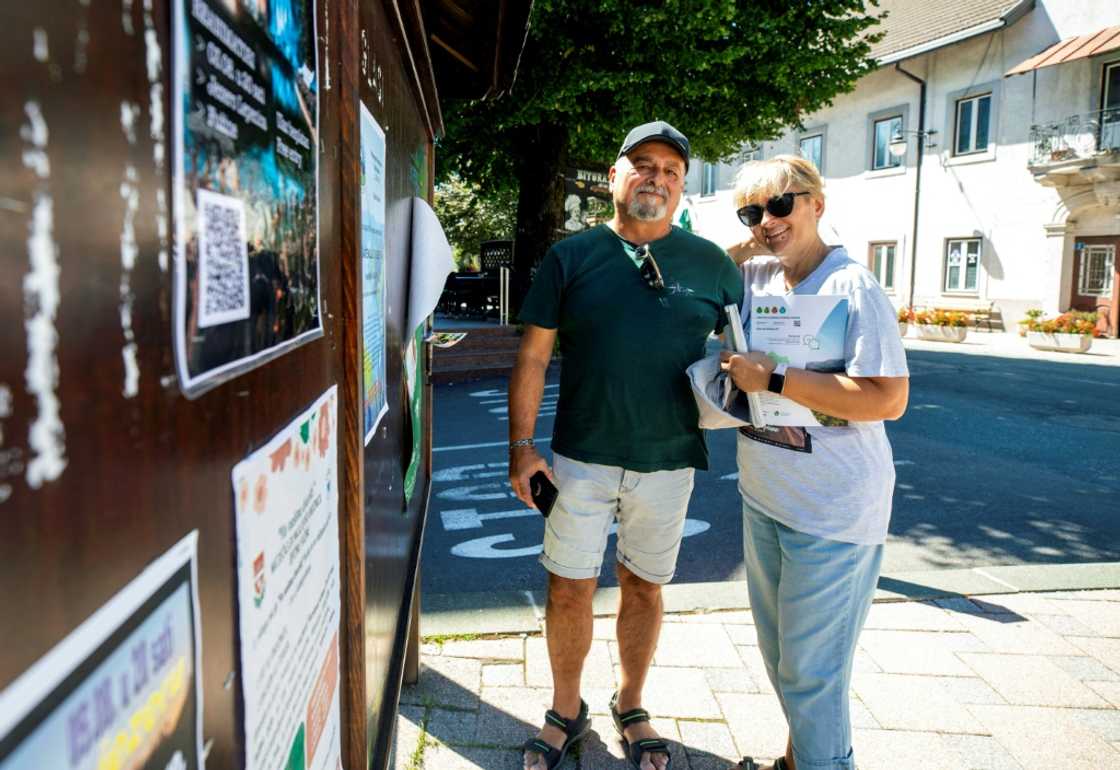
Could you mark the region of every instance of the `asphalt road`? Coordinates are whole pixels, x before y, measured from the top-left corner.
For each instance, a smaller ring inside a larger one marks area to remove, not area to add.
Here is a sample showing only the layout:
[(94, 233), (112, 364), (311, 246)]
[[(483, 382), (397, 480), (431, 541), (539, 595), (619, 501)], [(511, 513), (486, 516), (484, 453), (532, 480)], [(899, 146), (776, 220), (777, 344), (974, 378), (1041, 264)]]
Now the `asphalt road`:
[[(1043, 563), (1076, 563), (1120, 560), (1120, 368), (937, 352), (909, 351), (912, 397), (905, 417), (888, 425), (898, 476), (884, 572)], [(506, 378), (437, 387), (435, 396), (434, 479), (421, 568), (423, 592), (431, 594), (542, 588), (545, 574), (535, 559), (540, 550), (542, 519), (514, 498), (506, 481)], [(675, 583), (742, 579), (741, 525), (735, 475), (734, 430), (708, 432), (711, 470), (698, 474)], [(535, 436), (550, 437), (559, 375), (551, 373)], [(614, 536), (610, 538), (601, 584), (613, 586)]]

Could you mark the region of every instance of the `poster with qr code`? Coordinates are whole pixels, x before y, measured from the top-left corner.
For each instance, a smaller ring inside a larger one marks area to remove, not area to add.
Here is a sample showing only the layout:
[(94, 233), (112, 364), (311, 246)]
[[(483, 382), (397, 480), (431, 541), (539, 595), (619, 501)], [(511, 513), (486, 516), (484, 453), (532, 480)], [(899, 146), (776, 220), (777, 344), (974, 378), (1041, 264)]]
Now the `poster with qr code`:
[(174, 69), (173, 73), (174, 339), (177, 372), (183, 392), (191, 398), (322, 335), (318, 219), (318, 74), (316, 0), (173, 0)]

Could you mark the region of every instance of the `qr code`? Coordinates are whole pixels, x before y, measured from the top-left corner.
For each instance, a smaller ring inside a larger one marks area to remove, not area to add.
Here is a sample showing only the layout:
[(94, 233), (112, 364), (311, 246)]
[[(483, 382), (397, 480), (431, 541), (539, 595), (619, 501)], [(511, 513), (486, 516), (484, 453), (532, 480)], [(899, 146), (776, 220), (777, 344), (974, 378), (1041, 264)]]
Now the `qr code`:
[(197, 212), (198, 240), (198, 326), (202, 328), (248, 318), (250, 314), (249, 274), (244, 205), (241, 200), (199, 188)]

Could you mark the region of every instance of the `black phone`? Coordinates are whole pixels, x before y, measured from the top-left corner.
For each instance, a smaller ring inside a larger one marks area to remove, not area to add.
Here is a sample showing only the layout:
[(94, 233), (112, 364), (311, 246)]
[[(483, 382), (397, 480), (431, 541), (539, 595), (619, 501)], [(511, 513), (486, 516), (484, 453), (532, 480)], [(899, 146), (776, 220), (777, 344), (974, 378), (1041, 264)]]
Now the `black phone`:
[(558, 496), (558, 489), (543, 471), (539, 471), (530, 477), (530, 491), (533, 502), (542, 515), (547, 518)]

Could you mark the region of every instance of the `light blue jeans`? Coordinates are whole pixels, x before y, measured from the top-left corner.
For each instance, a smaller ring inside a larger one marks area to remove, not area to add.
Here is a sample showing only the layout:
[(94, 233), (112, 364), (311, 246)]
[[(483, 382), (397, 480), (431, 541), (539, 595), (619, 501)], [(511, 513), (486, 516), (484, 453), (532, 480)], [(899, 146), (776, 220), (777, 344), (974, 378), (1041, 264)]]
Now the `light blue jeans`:
[(793, 530), (744, 503), (744, 553), (750, 601), (762, 657), (788, 722), (796, 764), (799, 770), (855, 770), (851, 741), (849, 690), (855, 647), (874, 595), (882, 559), (883, 545), (860, 545), (826, 539)]

